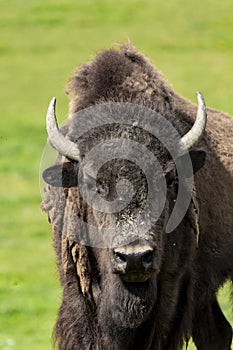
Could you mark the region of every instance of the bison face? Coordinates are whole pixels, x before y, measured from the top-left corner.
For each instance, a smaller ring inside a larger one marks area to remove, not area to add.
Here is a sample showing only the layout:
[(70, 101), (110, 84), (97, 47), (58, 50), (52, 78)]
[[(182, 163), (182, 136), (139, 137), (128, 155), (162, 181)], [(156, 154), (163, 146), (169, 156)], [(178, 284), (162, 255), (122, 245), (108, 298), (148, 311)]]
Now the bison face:
[[(114, 172), (118, 178), (131, 179), (134, 189), (134, 195), (130, 204), (123, 210), (115, 216), (114, 222), (117, 227), (123, 227), (122, 231), (118, 231), (118, 235), (112, 237), (113, 246), (108, 249), (92, 249), (97, 261), (101, 287), (99, 291), (99, 322), (105, 334), (112, 334), (113, 324), (117, 335), (121, 334), (123, 329), (135, 329), (149, 320), (155, 308), (156, 302), (158, 298), (160, 273), (163, 264), (166, 240), (165, 228), (170, 214), (173, 208), (177, 192), (176, 173), (172, 168), (166, 176), (167, 194), (167, 200), (160, 218), (145, 234), (141, 233), (133, 222), (134, 219), (144, 207), (148, 193), (148, 189), (146, 180), (142, 173), (137, 177), (139, 170), (132, 164), (128, 162), (118, 161), (114, 162), (116, 167), (118, 164), (118, 170)], [(131, 226), (124, 227), (125, 221), (132, 222)], [(109, 170), (114, 168), (113, 162), (109, 166)], [(116, 196), (115, 186), (111, 189)], [(105, 168), (103, 174), (107, 174), (107, 168)], [(170, 261), (169, 265), (174, 262), (167, 257)], [(109, 190), (103, 192), (109, 194)]]

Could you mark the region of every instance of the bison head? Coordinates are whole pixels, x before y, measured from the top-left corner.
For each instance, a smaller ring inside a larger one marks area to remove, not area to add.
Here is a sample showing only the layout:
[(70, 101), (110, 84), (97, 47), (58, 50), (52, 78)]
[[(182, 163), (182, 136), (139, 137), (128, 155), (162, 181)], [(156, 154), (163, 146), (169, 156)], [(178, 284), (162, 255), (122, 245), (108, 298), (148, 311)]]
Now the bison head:
[[(73, 261), (77, 266), (77, 272), (81, 291), (85, 294), (90, 294), (98, 308), (98, 322), (107, 335), (112, 329), (112, 324), (118, 329), (135, 329), (149, 318), (159, 296), (162, 282), (160, 276), (163, 269), (169, 274), (174, 274), (178, 268), (181, 275), (184, 268), (180, 263), (182, 254), (187, 256), (184, 265), (191, 254), (184, 247), (193, 243), (195, 235), (193, 221), (189, 218), (190, 204), (186, 206), (187, 212), (182, 213), (185, 199), (176, 206), (178, 191), (178, 178), (177, 165), (181, 168), (183, 181), (179, 179), (179, 186), (184, 192), (190, 191), (190, 199), (192, 203), (192, 190), (186, 181), (192, 174), (192, 170), (196, 171), (204, 164), (203, 152), (191, 151), (199, 141), (205, 128), (206, 115), (203, 97), (198, 93), (199, 106), (196, 120), (192, 128), (183, 136), (178, 138), (175, 129), (164, 122), (164, 118), (154, 111), (138, 105), (113, 103), (104, 104), (89, 108), (73, 116), (63, 130), (59, 130), (55, 114), (55, 98), (51, 101), (47, 115), (47, 129), (50, 143), (60, 154), (57, 164), (45, 170), (43, 176), (48, 185), (47, 193), (52, 203), (49, 212), (50, 219), (60, 235), (60, 241), (66, 237), (66, 246)], [(174, 218), (181, 216), (187, 218), (174, 228), (172, 235), (166, 234), (166, 228), (172, 214)], [(62, 191), (62, 204), (53, 197), (56, 192)], [(92, 128), (88, 124), (93, 118), (101, 121)], [(81, 250), (85, 248), (85, 263), (81, 262)], [(189, 168), (186, 157), (190, 158), (193, 168)], [(156, 120), (156, 133), (151, 131)], [(62, 248), (59, 255), (65, 255)], [(57, 219), (59, 209), (61, 218)], [(88, 275), (88, 284), (84, 281)], [(175, 155), (171, 158), (170, 150)], [(106, 120), (110, 116), (112, 121)]]

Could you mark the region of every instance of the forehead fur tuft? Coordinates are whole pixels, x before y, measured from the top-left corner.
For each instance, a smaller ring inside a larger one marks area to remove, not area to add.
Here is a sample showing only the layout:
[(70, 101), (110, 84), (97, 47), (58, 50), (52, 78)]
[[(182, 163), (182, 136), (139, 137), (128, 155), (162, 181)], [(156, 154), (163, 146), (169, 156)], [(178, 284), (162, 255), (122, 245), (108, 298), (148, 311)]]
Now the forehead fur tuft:
[(165, 81), (159, 72), (155, 69), (147, 58), (141, 54), (130, 44), (120, 45), (119, 50), (111, 49), (101, 51), (92, 61), (77, 68), (70, 80), (66, 91), (71, 97), (70, 112), (73, 114), (79, 110), (102, 101), (131, 102), (146, 104), (153, 101), (156, 96), (163, 99), (163, 103), (169, 100), (172, 94), (171, 88)]

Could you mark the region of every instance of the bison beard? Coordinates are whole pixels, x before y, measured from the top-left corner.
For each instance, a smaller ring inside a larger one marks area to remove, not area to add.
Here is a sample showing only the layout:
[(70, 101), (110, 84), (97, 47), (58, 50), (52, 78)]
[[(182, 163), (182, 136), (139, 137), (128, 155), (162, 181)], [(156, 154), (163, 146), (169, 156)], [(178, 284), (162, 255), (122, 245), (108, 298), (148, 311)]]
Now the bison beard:
[[(150, 280), (142, 283), (137, 283), (127, 284), (117, 277), (110, 283), (109, 278), (105, 283), (105, 287), (103, 290), (103, 297), (100, 306), (100, 319), (102, 324), (101, 328), (109, 328), (110, 332), (112, 332), (112, 327), (113, 323), (118, 329), (135, 329), (146, 320), (147, 320), (153, 308), (156, 298), (156, 284), (154, 280)], [(109, 318), (110, 324), (105, 323)], [(109, 316), (109, 310), (111, 311)]]
[(150, 318), (156, 299), (156, 284), (154, 280), (147, 281), (141, 284), (126, 284), (119, 279), (119, 277), (115, 277), (111, 282), (107, 278), (99, 307), (99, 313), (98, 318), (101, 330), (107, 343), (114, 345), (113, 349), (129, 349), (135, 342), (134, 336), (138, 330), (136, 329), (139, 327), (143, 328)]

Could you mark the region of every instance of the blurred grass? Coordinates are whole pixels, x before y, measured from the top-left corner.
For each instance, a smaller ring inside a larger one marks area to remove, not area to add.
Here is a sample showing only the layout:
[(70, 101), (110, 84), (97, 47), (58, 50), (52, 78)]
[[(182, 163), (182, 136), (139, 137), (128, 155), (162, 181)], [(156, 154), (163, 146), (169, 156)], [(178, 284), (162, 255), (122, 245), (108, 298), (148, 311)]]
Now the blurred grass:
[[(64, 89), (67, 79), (76, 65), (89, 61), (98, 50), (129, 40), (151, 59), (158, 69), (162, 71), (178, 92), (195, 101), (195, 90), (203, 91), (208, 105), (233, 114), (232, 90), (233, 54), (233, 0), (204, 0), (188, 1), (120, 0), (116, 1), (106, 0), (45, 0), (18, 1), (14, 0), (0, 0), (0, 105), (1, 111), (0, 134), (0, 240), (0, 349), (39, 350), (51, 348), (51, 334), (59, 302), (60, 292), (56, 275), (55, 264), (50, 231), (45, 215), (40, 212), (40, 196), (38, 176), (40, 160), (46, 140), (45, 123), (45, 114), (48, 102), (53, 95), (58, 97), (58, 118), (61, 122), (67, 116), (68, 100), (64, 93)], [(220, 298), (224, 310), (232, 324), (233, 321), (227, 286), (221, 293)], [(189, 349), (195, 349), (190, 344)]]

